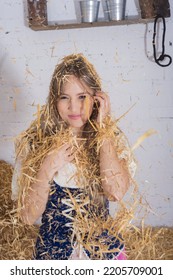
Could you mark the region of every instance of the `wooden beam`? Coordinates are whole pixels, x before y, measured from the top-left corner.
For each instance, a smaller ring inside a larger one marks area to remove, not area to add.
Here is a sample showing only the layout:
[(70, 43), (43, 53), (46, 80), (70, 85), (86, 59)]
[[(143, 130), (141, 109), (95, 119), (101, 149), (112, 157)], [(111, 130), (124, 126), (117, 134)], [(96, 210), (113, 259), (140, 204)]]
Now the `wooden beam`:
[(122, 25), (141, 24), (145, 24), (149, 22), (153, 22), (155, 20), (153, 19), (125, 19), (127, 20), (113, 21), (99, 21), (91, 23), (73, 23), (57, 24), (51, 25), (51, 24), (39, 26), (31, 26), (29, 27), (35, 31), (50, 30), (54, 30), (71, 29), (75, 29), (88, 28), (99, 27), (118, 26)]
[(149, 18), (153, 18), (157, 16), (158, 15), (160, 15), (164, 17), (170, 17), (171, 13), (170, 12), (170, 5), (168, 0), (139, 0), (139, 3), (141, 11), (141, 17), (144, 19)]
[(47, 17), (47, 0), (27, 0), (28, 8), (28, 13), (29, 25), (31, 28), (34, 27), (40, 27), (44, 25), (46, 26), (48, 24)]

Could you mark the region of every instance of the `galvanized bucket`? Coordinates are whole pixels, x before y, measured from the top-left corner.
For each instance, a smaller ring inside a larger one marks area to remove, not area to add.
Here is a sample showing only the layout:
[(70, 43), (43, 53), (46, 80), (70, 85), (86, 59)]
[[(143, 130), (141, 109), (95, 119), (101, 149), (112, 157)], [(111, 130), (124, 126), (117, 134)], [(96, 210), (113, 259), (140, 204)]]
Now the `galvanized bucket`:
[(91, 22), (89, 23), (97, 21), (98, 17), (100, 2), (101, 1), (96, 1), (92, 0), (94, 1), (87, 0), (89, 1), (85, 0), (87, 1), (80, 1), (79, 4), (80, 2), (81, 17), (81, 21), (84, 22)]
[(108, 16), (109, 20), (124, 20), (125, 18), (126, 1), (127, 0), (106, 0)]

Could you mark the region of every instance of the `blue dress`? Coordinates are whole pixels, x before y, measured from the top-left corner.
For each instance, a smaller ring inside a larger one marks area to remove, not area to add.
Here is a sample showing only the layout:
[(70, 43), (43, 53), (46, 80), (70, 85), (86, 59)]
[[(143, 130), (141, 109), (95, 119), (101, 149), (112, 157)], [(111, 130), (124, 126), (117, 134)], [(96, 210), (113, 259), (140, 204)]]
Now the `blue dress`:
[[(51, 187), (50, 193), (46, 207), (46, 208), (42, 216), (42, 223), (40, 227), (39, 234), (36, 243), (34, 255), (34, 259), (39, 260), (68, 260), (73, 252), (75, 243), (77, 241), (73, 233), (73, 221), (76, 214), (76, 211), (72, 205), (70, 196), (79, 201), (85, 195), (83, 189), (79, 188), (70, 188), (62, 187), (54, 181)], [(113, 236), (109, 235), (108, 230), (103, 230), (102, 234), (97, 236), (96, 241), (100, 239), (104, 240), (104, 244), (107, 246), (108, 250), (107, 252), (103, 254), (101, 259), (106, 259), (108, 260), (115, 259), (119, 252), (108, 252), (111, 250), (118, 248), (119, 251), (123, 251), (124, 245), (121, 238), (117, 238)], [(99, 247), (94, 247), (94, 250), (90, 251), (86, 250), (84, 245), (83, 249), (89, 260), (90, 259), (100, 259)], [(105, 210), (105, 219), (109, 215), (108, 206), (108, 201), (106, 201)], [(88, 208), (88, 205), (84, 206)]]

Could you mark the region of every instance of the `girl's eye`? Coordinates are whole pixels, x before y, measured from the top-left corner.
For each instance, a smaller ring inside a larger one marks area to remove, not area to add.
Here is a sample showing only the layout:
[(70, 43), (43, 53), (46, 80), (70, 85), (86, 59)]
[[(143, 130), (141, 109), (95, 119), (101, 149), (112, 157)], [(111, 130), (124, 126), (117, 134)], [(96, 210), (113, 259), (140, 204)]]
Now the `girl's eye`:
[(61, 95), (59, 98), (60, 100), (67, 99), (69, 98), (66, 96)]
[(84, 100), (86, 97), (86, 95), (81, 95), (80, 94), (79, 99)]

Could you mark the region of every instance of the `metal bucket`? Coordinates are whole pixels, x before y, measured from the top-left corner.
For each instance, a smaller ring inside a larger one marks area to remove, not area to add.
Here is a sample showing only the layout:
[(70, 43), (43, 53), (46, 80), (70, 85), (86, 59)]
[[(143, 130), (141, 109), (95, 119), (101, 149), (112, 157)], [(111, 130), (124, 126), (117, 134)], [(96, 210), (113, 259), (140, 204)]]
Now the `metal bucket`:
[(92, 0), (94, 1), (87, 0), (89, 1), (85, 0), (87, 1), (80, 1), (81, 17), (81, 21), (84, 22), (91, 22), (89, 23), (97, 21), (98, 17), (99, 7), (100, 3), (101, 2), (97, 1)]
[(124, 20), (125, 18), (125, 12), (126, 4), (126, 0), (106, 0), (107, 8), (107, 9), (109, 20)]

